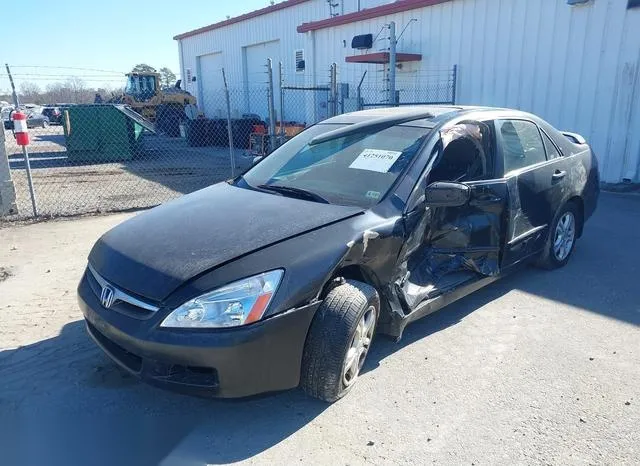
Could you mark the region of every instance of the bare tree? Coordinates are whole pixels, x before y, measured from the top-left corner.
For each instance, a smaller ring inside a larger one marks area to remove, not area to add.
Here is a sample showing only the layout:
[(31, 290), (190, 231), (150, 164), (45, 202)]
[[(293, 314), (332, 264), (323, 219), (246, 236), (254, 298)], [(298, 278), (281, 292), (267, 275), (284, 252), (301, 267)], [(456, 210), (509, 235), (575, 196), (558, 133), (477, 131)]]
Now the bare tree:
[(39, 86), (35, 83), (28, 81), (23, 81), (19, 87), (20, 91), (20, 95), (24, 103), (41, 103), (41, 91)]

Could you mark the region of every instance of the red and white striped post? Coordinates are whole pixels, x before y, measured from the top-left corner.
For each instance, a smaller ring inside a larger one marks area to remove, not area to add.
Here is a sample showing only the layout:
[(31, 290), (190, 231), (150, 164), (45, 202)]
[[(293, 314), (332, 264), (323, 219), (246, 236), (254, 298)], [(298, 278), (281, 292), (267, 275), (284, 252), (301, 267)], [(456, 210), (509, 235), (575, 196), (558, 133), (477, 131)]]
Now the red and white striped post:
[(27, 116), (19, 110), (11, 112), (10, 117), (13, 123), (13, 131), (17, 144), (21, 146), (23, 154), (29, 189), (31, 198), (34, 217), (38, 216), (36, 200), (32, 177), (27, 145), (30, 143), (27, 122)]
[(27, 119), (26, 115), (19, 110), (17, 110), (12, 113), (13, 126), (13, 130), (17, 145), (23, 146), (27, 146), (29, 143), (29, 136), (27, 124)]

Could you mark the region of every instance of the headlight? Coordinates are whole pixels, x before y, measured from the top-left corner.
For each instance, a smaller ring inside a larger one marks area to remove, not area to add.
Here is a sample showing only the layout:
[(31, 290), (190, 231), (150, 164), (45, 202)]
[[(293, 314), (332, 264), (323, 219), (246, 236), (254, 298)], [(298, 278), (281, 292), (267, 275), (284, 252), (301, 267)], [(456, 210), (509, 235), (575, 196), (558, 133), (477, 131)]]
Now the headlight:
[(275, 270), (237, 281), (202, 295), (187, 302), (176, 309), (161, 322), (161, 327), (199, 328), (209, 328), (232, 327), (244, 325), (260, 320), (264, 314), (283, 276), (283, 270)]

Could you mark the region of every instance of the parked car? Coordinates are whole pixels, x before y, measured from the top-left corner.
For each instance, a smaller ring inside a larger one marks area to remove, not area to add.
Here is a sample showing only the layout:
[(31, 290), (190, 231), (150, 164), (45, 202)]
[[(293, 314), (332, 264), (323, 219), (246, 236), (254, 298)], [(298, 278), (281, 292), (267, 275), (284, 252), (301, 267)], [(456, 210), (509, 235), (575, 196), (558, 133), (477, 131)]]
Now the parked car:
[(45, 115), (41, 113), (37, 112), (32, 112), (27, 115), (27, 127), (32, 128), (39, 127), (44, 128), (48, 127), (50, 122), (49, 118)]
[[(37, 127), (44, 128), (48, 127), (50, 121), (48, 117), (40, 113), (31, 111), (27, 115), (27, 128), (33, 128)], [(13, 121), (7, 118), (4, 122), (4, 128), (9, 130), (13, 130)]]
[(331, 402), (345, 395), (355, 384), (376, 332), (400, 339), (406, 325), (490, 283), (530, 261), (549, 269), (565, 266), (596, 207), (599, 193), (598, 165), (592, 150), (580, 135), (560, 132), (534, 115), (513, 110), (454, 107), (382, 108), (337, 116), (305, 130), (234, 180), (219, 183), (141, 214), (110, 230), (94, 246), (77, 293), (90, 335), (109, 356), (128, 371), (153, 384), (184, 391), (222, 397), (238, 397), (301, 386), (310, 395)]
[(49, 124), (62, 124), (62, 110), (58, 107), (44, 107), (41, 112), (41, 113), (49, 119)]

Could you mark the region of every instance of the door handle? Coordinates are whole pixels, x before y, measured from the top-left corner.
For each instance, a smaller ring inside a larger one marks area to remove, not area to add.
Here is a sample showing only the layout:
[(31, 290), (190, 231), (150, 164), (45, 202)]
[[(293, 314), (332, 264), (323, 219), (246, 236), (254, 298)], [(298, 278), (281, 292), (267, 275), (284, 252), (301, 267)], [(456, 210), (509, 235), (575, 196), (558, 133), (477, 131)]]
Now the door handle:
[(552, 180), (559, 180), (563, 179), (566, 175), (566, 171), (556, 170), (552, 176)]

